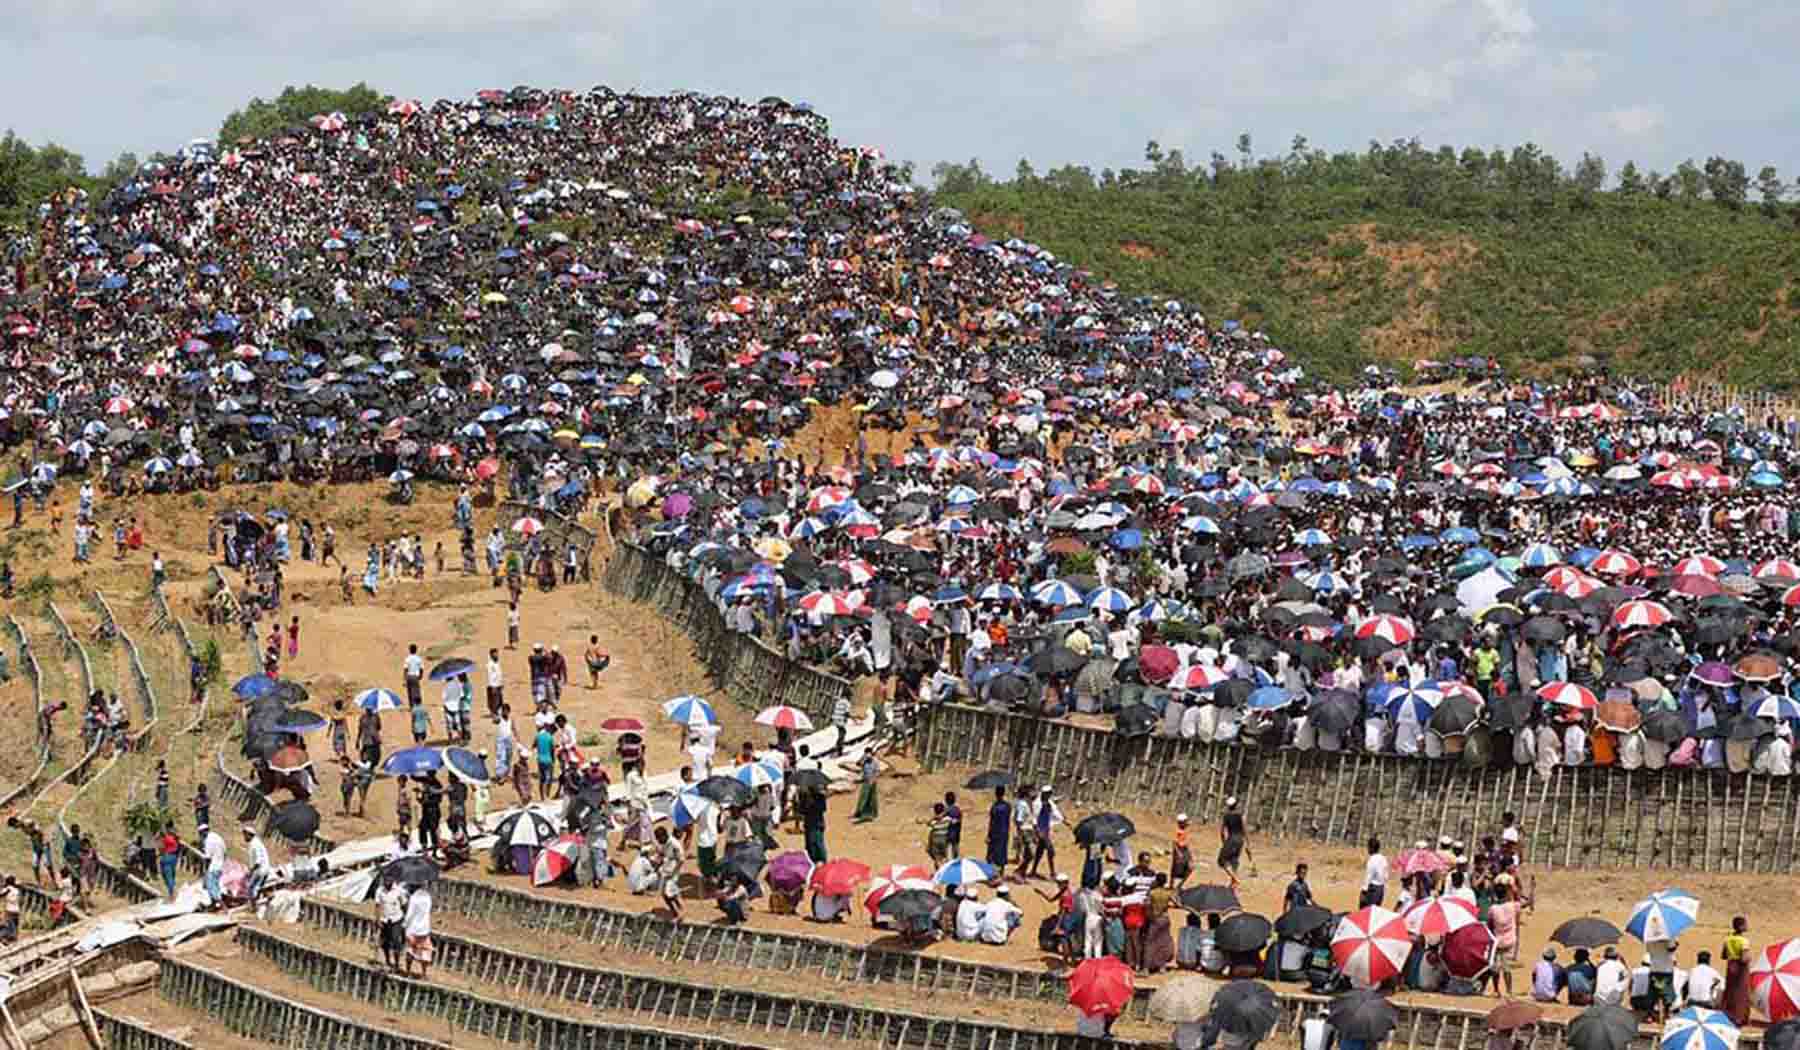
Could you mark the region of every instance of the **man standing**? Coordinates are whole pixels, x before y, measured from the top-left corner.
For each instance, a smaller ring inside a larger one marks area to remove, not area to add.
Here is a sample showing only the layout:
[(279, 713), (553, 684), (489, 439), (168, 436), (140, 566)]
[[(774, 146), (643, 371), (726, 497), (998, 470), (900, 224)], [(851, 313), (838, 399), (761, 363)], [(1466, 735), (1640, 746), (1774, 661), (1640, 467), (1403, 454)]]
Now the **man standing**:
[(488, 714), (492, 717), (497, 715), (504, 700), (503, 694), (504, 678), (503, 668), (496, 648), (489, 648), (486, 666), (486, 698)]
[(16, 876), (10, 874), (5, 877), (4, 889), (0, 891), (0, 943), (11, 944), (16, 941), (19, 929), (22, 903), (22, 893), (17, 884)]
[(404, 887), (396, 882), (392, 876), (384, 876), (382, 888), (376, 896), (381, 920), (380, 944), (386, 964), (391, 971), (398, 972), (403, 968), (402, 957), (405, 945), (405, 921), (408, 902), (408, 895)]
[(995, 786), (994, 801), (990, 807), (989, 822), (986, 839), (986, 861), (998, 873), (1004, 872), (1008, 864), (1012, 809), (1006, 798), (1005, 786)]
[(826, 798), (823, 792), (815, 787), (801, 790), (796, 807), (802, 820), (805, 850), (814, 864), (824, 864), (828, 858), (825, 837), (826, 815)]
[(845, 742), (847, 731), (847, 726), (851, 713), (851, 704), (848, 697), (840, 695), (833, 704), (831, 715), (831, 724), (838, 730), (833, 750), (841, 750)]
[(226, 845), (222, 836), (205, 824), (202, 824), (196, 829), (202, 840), (201, 850), (206, 863), (204, 878), (204, 887), (208, 897), (210, 907), (217, 907), (221, 902), (223, 895), (220, 883), (224, 869), (226, 854)]
[(403, 672), (408, 703), (415, 706), (422, 703), (421, 684), (424, 670), (423, 659), (418, 653), (418, 645), (409, 643), (408, 654), (403, 663)]
[(431, 921), (432, 899), (427, 886), (421, 885), (414, 889), (407, 901), (405, 916), (405, 931), (406, 954), (404, 962), (406, 976), (412, 976), (412, 963), (419, 962), (419, 979), (424, 980), (433, 959), (433, 951)]
[(1388, 858), (1381, 854), (1381, 839), (1372, 836), (1368, 841), (1368, 861), (1363, 862), (1363, 895), (1357, 898), (1357, 908), (1379, 908), (1383, 897), (1388, 896)]
[(1291, 911), (1296, 908), (1313, 905), (1313, 895), (1307, 880), (1308, 867), (1304, 862), (1296, 865), (1294, 877), (1285, 889), (1283, 912)]
[(249, 862), (247, 881), (247, 897), (253, 905), (259, 897), (263, 886), (272, 873), (272, 865), (266, 845), (252, 827), (246, 826), (242, 830), (242, 834), (245, 839)]
[(568, 680), (568, 666), (565, 658), (560, 651), (560, 646), (553, 644), (547, 659), (547, 687), (552, 703), (559, 705), (564, 687)]

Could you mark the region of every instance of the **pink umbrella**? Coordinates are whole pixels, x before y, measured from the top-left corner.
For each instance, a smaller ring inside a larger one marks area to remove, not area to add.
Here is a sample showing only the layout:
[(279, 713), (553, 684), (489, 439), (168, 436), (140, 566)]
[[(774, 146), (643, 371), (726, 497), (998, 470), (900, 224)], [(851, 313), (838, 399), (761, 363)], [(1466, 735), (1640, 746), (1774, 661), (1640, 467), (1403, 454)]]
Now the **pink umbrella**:
[(774, 858), (770, 863), (766, 873), (766, 878), (771, 885), (785, 892), (792, 892), (806, 885), (815, 866), (808, 855), (801, 851), (789, 851)]
[(1402, 913), (1409, 932), (1416, 936), (1431, 938), (1442, 938), (1480, 920), (1474, 905), (1460, 897), (1436, 897), (1419, 900)]
[(756, 724), (777, 728), (805, 732), (813, 729), (813, 724), (807, 714), (799, 709), (786, 705), (777, 705), (762, 710), (754, 718)]
[(1432, 849), (1410, 849), (1402, 850), (1397, 859), (1402, 877), (1409, 877), (1419, 874), (1437, 874), (1449, 869), (1450, 861)]
[(1453, 975), (1467, 979), (1473, 979), (1493, 963), (1496, 940), (1492, 932), (1484, 925), (1476, 923), (1465, 926), (1446, 937), (1442, 950), (1442, 956), (1446, 967)]
[(1412, 940), (1404, 919), (1398, 914), (1379, 907), (1366, 907), (1343, 917), (1333, 935), (1331, 949), (1333, 960), (1340, 970), (1358, 987), (1374, 987), (1400, 974), (1411, 948)]
[(1537, 689), (1537, 696), (1544, 701), (1584, 711), (1594, 710), (1597, 706), (1598, 702), (1594, 694), (1585, 687), (1567, 682), (1552, 682)]

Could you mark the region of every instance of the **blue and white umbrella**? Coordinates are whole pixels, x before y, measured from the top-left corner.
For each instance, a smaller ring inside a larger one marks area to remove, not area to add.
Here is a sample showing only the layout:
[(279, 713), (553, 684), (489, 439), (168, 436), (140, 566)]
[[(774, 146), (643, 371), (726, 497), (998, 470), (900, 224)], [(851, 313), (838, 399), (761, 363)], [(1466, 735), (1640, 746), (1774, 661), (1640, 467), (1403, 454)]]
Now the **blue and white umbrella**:
[(736, 768), (732, 773), (733, 777), (754, 789), (765, 785), (773, 787), (779, 785), (784, 778), (781, 768), (767, 761), (757, 761)]
[(1439, 539), (1446, 544), (1453, 544), (1464, 545), (1479, 542), (1479, 534), (1473, 529), (1466, 527), (1459, 526), (1446, 529), (1439, 534)]
[(1032, 589), (1032, 597), (1039, 605), (1078, 605), (1082, 603), (1082, 594), (1068, 584), (1060, 580), (1052, 579), (1039, 584)]
[(705, 699), (692, 695), (682, 695), (668, 701), (663, 705), (664, 714), (674, 722), (688, 726), (717, 725), (718, 721), (715, 711)]
[(1328, 571), (1322, 571), (1304, 581), (1316, 592), (1322, 594), (1331, 594), (1350, 590), (1352, 585), (1348, 579), (1338, 574)]
[(1534, 543), (1523, 550), (1519, 556), (1521, 566), (1528, 568), (1549, 568), (1562, 563), (1562, 554), (1553, 546), (1546, 543)]
[(196, 452), (190, 450), (184, 453), (175, 461), (178, 466), (185, 468), (202, 468), (205, 464), (204, 459)]
[(1185, 530), (1196, 533), (1210, 535), (1218, 535), (1221, 531), (1219, 526), (1212, 518), (1202, 515), (1191, 515), (1182, 520), (1181, 525)]
[(1332, 538), (1322, 530), (1315, 528), (1306, 528), (1295, 534), (1294, 541), (1301, 546), (1328, 546), (1333, 542)]
[(1022, 593), (1015, 587), (1007, 583), (995, 582), (985, 586), (977, 594), (977, 599), (983, 601), (1021, 601), (1023, 597)]
[(1786, 695), (1770, 695), (1758, 702), (1749, 713), (1755, 717), (1776, 720), (1791, 720), (1800, 719), (1800, 701)]
[(1443, 699), (1443, 693), (1427, 684), (1411, 688), (1398, 687), (1388, 695), (1387, 701), (1390, 717), (1398, 719), (1404, 712), (1421, 725), (1428, 723), (1437, 706)]
[(1124, 612), (1130, 610), (1135, 603), (1130, 595), (1116, 588), (1108, 587), (1099, 587), (1087, 596), (1085, 604), (1092, 609), (1110, 612)]
[(1284, 689), (1271, 685), (1257, 689), (1248, 696), (1247, 704), (1251, 709), (1266, 710), (1275, 710), (1288, 704), (1294, 699), (1293, 695)]
[(685, 828), (705, 816), (709, 811), (717, 809), (718, 804), (695, 791), (690, 790), (679, 793), (671, 809), (671, 820), (676, 829)]
[(383, 688), (370, 688), (358, 693), (354, 699), (355, 705), (361, 709), (378, 713), (385, 711), (396, 711), (405, 709), (407, 705), (405, 700), (393, 691)]
[(1667, 889), (1655, 893), (1636, 905), (1625, 927), (1626, 931), (1645, 943), (1673, 940), (1696, 922), (1700, 904), (1699, 899), (1679, 889)]
[(165, 473), (171, 470), (173, 465), (167, 458), (159, 456), (146, 461), (145, 468), (146, 473), (151, 474)]
[(970, 487), (962, 485), (957, 485), (950, 489), (945, 496), (946, 503), (953, 505), (963, 505), (976, 503), (981, 499), (980, 494)]
[(450, 747), (442, 750), (446, 767), (452, 775), (466, 783), (476, 785), (489, 783), (491, 779), (485, 760), (476, 752), (462, 747)]
[(1186, 616), (1186, 610), (1180, 603), (1163, 599), (1157, 599), (1147, 603), (1133, 612), (1132, 618), (1141, 622), (1158, 622), (1181, 619)]
[(1688, 1006), (1666, 1020), (1659, 1042), (1660, 1050), (1736, 1050), (1739, 1038), (1739, 1029), (1725, 1012), (1698, 1006)]
[(441, 769), (444, 765), (444, 759), (440, 749), (425, 747), (413, 747), (392, 753), (385, 758), (380, 767), (380, 773), (390, 776), (412, 776)]
[(970, 858), (959, 858), (943, 865), (934, 876), (934, 881), (942, 885), (951, 886), (960, 886), (976, 884), (988, 881), (995, 875), (995, 868), (983, 861)]

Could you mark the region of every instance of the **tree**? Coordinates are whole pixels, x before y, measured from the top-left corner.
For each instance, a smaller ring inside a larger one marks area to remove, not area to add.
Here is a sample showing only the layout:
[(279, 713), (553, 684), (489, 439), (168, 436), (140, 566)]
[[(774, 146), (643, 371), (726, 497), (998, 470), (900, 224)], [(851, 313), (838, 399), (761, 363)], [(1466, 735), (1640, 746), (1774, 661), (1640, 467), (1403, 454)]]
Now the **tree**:
[(1774, 217), (1779, 213), (1781, 201), (1787, 189), (1778, 174), (1777, 168), (1773, 165), (1765, 165), (1760, 169), (1757, 179), (1757, 185), (1761, 198), (1761, 210), (1770, 217)]
[(966, 165), (959, 165), (948, 161), (940, 162), (933, 166), (931, 173), (938, 192), (948, 194), (973, 192), (993, 185), (993, 179), (981, 170), (979, 158), (971, 158)]
[(1620, 171), (1618, 191), (1621, 196), (1631, 197), (1640, 195), (1646, 191), (1646, 183), (1633, 161), (1628, 160)]
[(1653, 170), (1648, 177), (1648, 183), (1657, 199), (1666, 201), (1671, 198), (1675, 189), (1675, 181), (1673, 177), (1662, 175)]
[(1024, 187), (1035, 185), (1038, 180), (1037, 173), (1027, 158), (1021, 158), (1016, 165), (1014, 180), (1014, 184)]
[(1607, 175), (1607, 168), (1603, 159), (1599, 156), (1584, 152), (1575, 169), (1572, 180), (1577, 190), (1577, 202), (1585, 207), (1592, 205), (1594, 196), (1604, 185)]
[(1048, 188), (1061, 192), (1074, 193), (1094, 190), (1097, 184), (1094, 174), (1087, 167), (1070, 164), (1051, 170), (1045, 174), (1043, 181)]
[(1750, 181), (1743, 163), (1716, 156), (1708, 157), (1703, 169), (1707, 191), (1715, 202), (1733, 210), (1740, 210), (1747, 200)]
[(1673, 177), (1681, 199), (1685, 202), (1694, 202), (1700, 200), (1704, 186), (1704, 177), (1699, 167), (1690, 158), (1683, 161), (1677, 168)]
[(1247, 131), (1238, 136), (1236, 144), (1236, 150), (1239, 155), (1239, 169), (1248, 172), (1253, 166), (1253, 154), (1252, 137)]
[(21, 226), (30, 224), (32, 209), (51, 195), (70, 187), (89, 188), (91, 183), (86, 174), (82, 156), (52, 142), (35, 148), (9, 130), (0, 140), (0, 226)]
[(384, 110), (391, 98), (360, 82), (350, 88), (339, 90), (308, 85), (302, 88), (288, 86), (273, 100), (254, 98), (242, 108), (226, 117), (219, 130), (220, 144), (235, 142), (241, 138), (270, 138), (288, 127), (305, 123), (316, 115), (335, 112), (354, 117)]

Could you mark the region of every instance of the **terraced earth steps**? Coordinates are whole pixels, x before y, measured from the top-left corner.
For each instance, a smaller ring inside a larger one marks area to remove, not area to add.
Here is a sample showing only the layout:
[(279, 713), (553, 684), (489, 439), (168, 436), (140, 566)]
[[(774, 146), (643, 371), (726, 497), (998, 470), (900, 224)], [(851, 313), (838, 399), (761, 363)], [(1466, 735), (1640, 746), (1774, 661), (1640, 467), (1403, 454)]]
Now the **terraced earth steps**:
[[(816, 972), (761, 969), (724, 963), (671, 961), (623, 947), (605, 948), (553, 928), (527, 931), (517, 925), (479, 921), (434, 908), (433, 923), (439, 954), (433, 980), (461, 977), (474, 992), (496, 985), (510, 993), (533, 992), (552, 1002), (616, 1004), (630, 1011), (626, 1019), (659, 1024), (682, 1024), (680, 1012), (690, 1004), (702, 1005), (707, 1023), (738, 1017), (777, 1027), (787, 1036), (865, 1043), (870, 1032), (882, 1046), (923, 1048), (951, 1045), (983, 1045), (988, 1037), (1008, 1046), (1038, 1030), (1068, 1030), (1074, 1014), (1045, 1003), (993, 997), (969, 998), (957, 990), (935, 991), (895, 985), (822, 980)], [(323, 946), (330, 937), (349, 947), (329, 949), (349, 957), (374, 945), (379, 928), (371, 914), (319, 901), (306, 901), (301, 908), (311, 942)], [(1167, 1026), (1123, 1021), (1114, 1030), (1120, 1038), (1154, 1041), (1167, 1036)]]
[[(762, 1047), (774, 1050), (781, 1043), (718, 1038), (680, 1030), (616, 1024), (543, 1011), (513, 1001), (470, 994), (433, 979), (428, 982), (408, 979), (248, 926), (236, 933), (240, 954), (216, 965), (237, 981), (287, 1002), (335, 1013), (372, 1027), (412, 1033), (458, 1047), (486, 1050), (524, 1046), (542, 1050), (731, 1050)], [(170, 968), (165, 967), (164, 987), (170, 982)], [(236, 1027), (227, 1010), (227, 1024)]]
[(37, 770), (42, 756), (38, 744), (38, 720), (37, 695), (29, 665), (29, 658), (22, 655), (18, 639), (6, 622), (5, 616), (0, 614), (0, 641), (11, 676), (0, 688), (0, 739), (6, 740), (6, 746), (0, 748), (0, 798), (20, 792), (27, 802), (26, 783)]
[[(95, 1020), (108, 1050), (269, 1050), (271, 1044), (236, 1035), (205, 1012), (178, 1006), (160, 998), (153, 989), (95, 1007)], [(84, 1034), (76, 1029), (69, 1029), (35, 1046), (33, 1050), (92, 1050)]]

